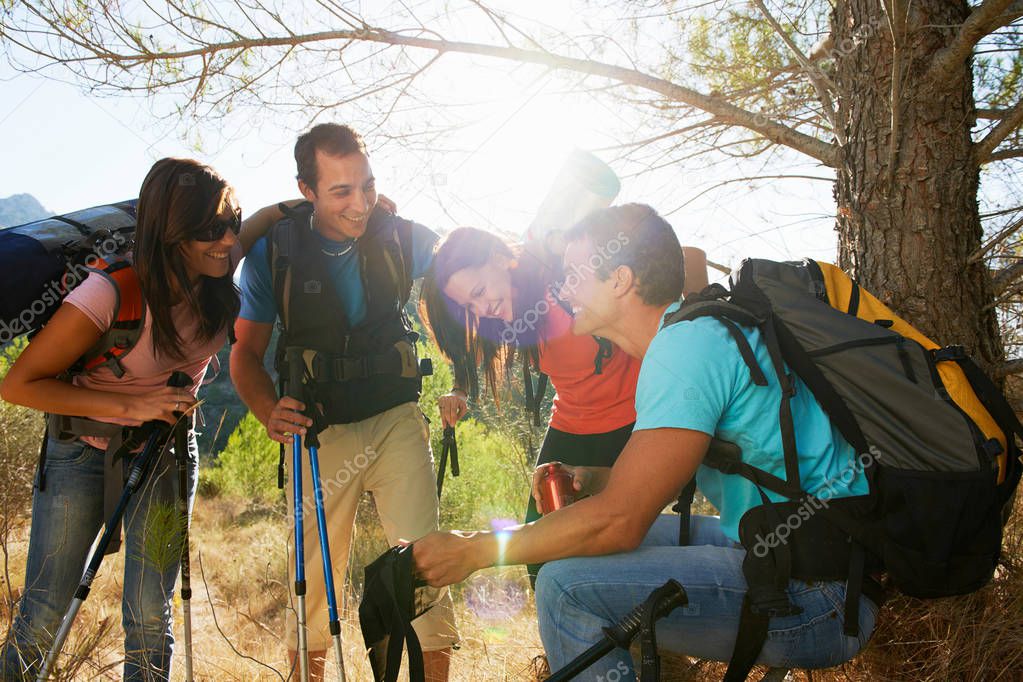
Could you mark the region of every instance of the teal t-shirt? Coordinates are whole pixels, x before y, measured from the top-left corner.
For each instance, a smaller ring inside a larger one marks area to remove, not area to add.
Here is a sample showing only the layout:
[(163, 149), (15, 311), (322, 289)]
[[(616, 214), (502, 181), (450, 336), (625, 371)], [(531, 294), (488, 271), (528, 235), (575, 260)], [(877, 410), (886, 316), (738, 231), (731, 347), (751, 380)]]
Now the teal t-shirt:
[[(780, 388), (765, 344), (756, 328), (741, 327), (769, 384), (765, 387), (755, 385), (734, 341), (721, 322), (705, 317), (672, 325), (657, 332), (643, 359), (636, 391), (636, 430), (675, 428), (695, 430), (736, 444), (742, 449), (744, 461), (784, 479), (783, 449), (779, 425)], [(796, 388), (791, 402), (802, 488), (826, 500), (868, 493), (868, 483), (856, 459), (856, 453), (831, 422), (806, 385), (794, 375)], [(755, 484), (737, 475), (726, 475), (702, 465), (697, 470), (697, 486), (720, 513), (723, 533), (738, 542), (738, 522), (746, 511), (763, 503)], [(770, 500), (782, 502), (785, 498), (765, 490)], [(665, 314), (675, 311), (679, 304), (672, 304)]]

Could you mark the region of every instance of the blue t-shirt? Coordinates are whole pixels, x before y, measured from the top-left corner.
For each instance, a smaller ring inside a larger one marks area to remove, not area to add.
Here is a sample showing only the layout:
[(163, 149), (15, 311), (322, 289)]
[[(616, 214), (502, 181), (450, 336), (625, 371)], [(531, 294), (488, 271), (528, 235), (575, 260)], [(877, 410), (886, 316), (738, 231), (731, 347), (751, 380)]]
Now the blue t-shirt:
[[(737, 444), (742, 450), (743, 461), (785, 480), (783, 450), (779, 424), (780, 388), (766, 347), (758, 329), (741, 327), (769, 384), (765, 387), (755, 385), (735, 343), (722, 323), (708, 317), (673, 324), (655, 335), (643, 359), (636, 389), (636, 430), (674, 428), (695, 430)], [(795, 394), (791, 401), (802, 488), (824, 500), (868, 493), (868, 484), (851, 445), (842, 437), (805, 384), (794, 374)], [(702, 465), (697, 470), (697, 486), (720, 513), (723, 533), (738, 542), (738, 522), (746, 511), (763, 503), (755, 484), (737, 475), (726, 475)], [(770, 500), (783, 502), (786, 498), (765, 490)], [(679, 304), (672, 304), (664, 315), (676, 311)]]
[[(274, 323), (278, 313), (274, 297), (271, 273), (267, 255), (268, 238), (264, 237), (257, 241), (242, 264), (240, 280), (241, 298), (240, 318), (259, 323)], [(338, 256), (327, 256), (327, 268), (350, 324), (354, 326), (363, 321), (366, 315), (366, 303), (361, 276), (361, 268), (353, 240), (338, 241), (330, 240), (314, 230), (314, 235), (324, 250), (337, 254), (349, 247), (348, 251)], [(413, 222), (411, 231), (413, 256), (412, 279), (422, 277), (432, 262), (434, 246), (438, 239), (438, 235), (423, 225)]]

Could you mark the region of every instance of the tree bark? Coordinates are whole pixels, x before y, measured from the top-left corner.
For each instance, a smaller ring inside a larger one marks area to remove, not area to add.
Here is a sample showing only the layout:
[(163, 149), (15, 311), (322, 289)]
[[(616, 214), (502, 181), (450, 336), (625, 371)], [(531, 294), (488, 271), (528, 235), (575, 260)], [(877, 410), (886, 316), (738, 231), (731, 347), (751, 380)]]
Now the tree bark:
[[(990, 277), (983, 262), (969, 264), (969, 256), (981, 246), (982, 232), (977, 201), (979, 174), (970, 132), (976, 118), (971, 61), (964, 61), (949, 78), (934, 82), (925, 77), (938, 52), (952, 43), (970, 11), (964, 0), (889, 0), (837, 0), (832, 18), (839, 123), (849, 141), (840, 151), (835, 190), (840, 264), (857, 276), (858, 281), (939, 344), (962, 344), (981, 363), (991, 365), (1003, 359), (1003, 347), (997, 329)], [(883, 6), (896, 8), (896, 15), (890, 23)], [(902, 79), (892, 83), (897, 71)]]

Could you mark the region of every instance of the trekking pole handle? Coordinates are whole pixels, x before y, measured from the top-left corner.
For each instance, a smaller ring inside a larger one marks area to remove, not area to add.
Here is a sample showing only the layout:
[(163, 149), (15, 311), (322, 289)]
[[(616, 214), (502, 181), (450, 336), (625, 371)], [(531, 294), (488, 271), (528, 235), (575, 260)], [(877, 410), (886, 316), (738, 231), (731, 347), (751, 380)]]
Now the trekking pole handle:
[(664, 617), (676, 608), (688, 604), (688, 598), (683, 586), (674, 579), (670, 579), (665, 584), (658, 588), (642, 603), (635, 608), (618, 622), (611, 626), (603, 629), (605, 636), (621, 648), (628, 649), (634, 639), (642, 628), (644, 614), (649, 604), (653, 601), (654, 607), (654, 621)]
[(450, 461), (452, 477), (458, 477), (460, 473), (457, 444), (454, 426), (448, 426), (444, 428), (443, 439), (443, 447), (445, 452), (450, 454)]
[(294, 347), (290, 347), (285, 350), (285, 355), (287, 371), (287, 382), (285, 387), (287, 395), (296, 399), (301, 400), (303, 396), (302, 388), (304, 384), (305, 376), (306, 364), (302, 348)]
[(645, 613), (649, 605), (653, 602), (653, 622), (665, 616), (677, 607), (689, 603), (683, 586), (673, 579), (653, 591), (647, 599), (613, 626), (603, 628), (603, 635), (602, 639), (547, 678), (544, 682), (566, 682), (575, 678), (604, 656), (617, 648), (628, 650), (631, 644), (642, 628)]

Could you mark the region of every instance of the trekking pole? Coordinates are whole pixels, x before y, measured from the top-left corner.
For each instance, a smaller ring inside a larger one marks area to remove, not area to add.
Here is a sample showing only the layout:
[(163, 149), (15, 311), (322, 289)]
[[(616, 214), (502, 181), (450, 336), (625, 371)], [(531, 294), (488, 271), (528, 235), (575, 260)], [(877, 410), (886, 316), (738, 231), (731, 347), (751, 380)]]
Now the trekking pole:
[(333, 577), (332, 564), (324, 509), (323, 496), (319, 472), (318, 451), (319, 446), (317, 425), (314, 418), (314, 425), (306, 440), (306, 444), (309, 454), (312, 481), (324, 577), (329, 619), (329, 629), (333, 642), (337, 662), (339, 681), (346, 682), (340, 633), (340, 620)]
[[(135, 429), (119, 448), (118, 454), (128, 454), (144, 441), (145, 446), (133, 465), (115, 510), (105, 524), (102, 535), (98, 541), (80, 583), (64, 616), (38, 675), (37, 682), (46, 682), (80, 609), (89, 594), (92, 584), (115, 532), (117, 532), (131, 497), (140, 487), (153, 461), (159, 458), (167, 442), (166, 437), (171, 427), (163, 421), (152, 420)], [(174, 372), (168, 381), (168, 386), (185, 387), (190, 385), (191, 379), (182, 372)]]
[[(319, 443), (318, 434), (321, 426), (313, 397), (308, 395), (300, 396), (296, 394), (307, 392), (299, 388), (305, 386), (306, 366), (301, 349), (288, 349), (289, 380), (291, 395), (306, 403), (306, 411), (313, 420), (313, 424), (308, 433), (305, 443), (309, 453), (311, 475), (319, 538), (324, 575), (324, 582), (328, 607), (329, 629), (333, 642), (337, 664), (339, 680), (343, 682), (346, 680), (344, 667), (340, 633), (340, 621), (333, 575), (328, 533), (325, 516), (321, 481), (319, 471), (318, 451)], [(300, 458), (301, 440), (296, 436), (296, 458)], [(300, 498), (296, 495), (296, 509)]]
[(190, 552), (188, 498), (188, 423), (180, 412), (175, 414), (179, 414), (179, 420), (174, 429), (175, 444), (174, 445), (177, 462), (179, 493), (179, 512), (182, 531), (182, 548), (180, 562), (181, 585), (180, 590), (183, 614), (185, 682), (193, 682), (193, 671), (192, 626), (190, 604), (191, 595), (190, 578)]
[(440, 499), (448, 460), (450, 455), (452, 477), (457, 477), (460, 475), (457, 444), (455, 436), (455, 426), (446, 426), (443, 431), (441, 460), (439, 466), (437, 482), (437, 492), (438, 500)]
[[(304, 539), (302, 473), (302, 436), (294, 432), (292, 446), (292, 474), (295, 558), (295, 576), (294, 589), (297, 601), (297, 613), (299, 676), (300, 682), (309, 682), (309, 665), (305, 597), (306, 593)], [(287, 391), (293, 397), (300, 400), (300, 390), (304, 377), (304, 361), (300, 349), (287, 349), (286, 356), (288, 371)]]
[[(678, 607), (688, 603), (687, 595), (681, 584), (671, 578), (662, 586), (655, 589), (647, 599), (618, 622), (609, 627), (603, 628), (604, 638), (578, 656), (557, 672), (547, 678), (545, 682), (563, 682), (573, 679), (615, 648), (622, 648), (628, 651), (633, 640), (645, 628), (652, 629), (656, 620), (662, 618)], [(643, 657), (643, 669), (647, 669), (650, 663), (656, 671), (656, 660), (648, 661), (647, 657), (652, 656), (656, 659), (656, 651), (648, 652), (644, 646)], [(642, 676), (643, 681), (647, 682), (646, 676)], [(656, 676), (651, 676), (652, 680), (656, 680)]]

